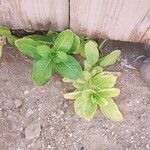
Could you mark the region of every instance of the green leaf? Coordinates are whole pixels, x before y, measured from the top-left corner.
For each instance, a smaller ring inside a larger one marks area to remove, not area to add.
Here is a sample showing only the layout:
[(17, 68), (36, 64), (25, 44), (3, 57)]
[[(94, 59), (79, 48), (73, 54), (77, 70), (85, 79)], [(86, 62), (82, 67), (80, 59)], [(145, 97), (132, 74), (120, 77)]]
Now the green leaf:
[(35, 59), (40, 57), (37, 53), (37, 47), (41, 45), (41, 44), (36, 41), (33, 40), (29, 38), (21, 38), (23, 39), (19, 39), (15, 41), (15, 44), (18, 49), (24, 54), (33, 58), (35, 58)]
[(90, 66), (92, 66), (98, 61), (99, 57), (99, 53), (97, 47), (97, 46), (93, 41), (89, 41), (89, 42), (85, 44), (85, 53), (87, 61)]
[(85, 119), (90, 121), (91, 117), (92, 119), (95, 113), (96, 113), (97, 105), (97, 104), (92, 102), (91, 98), (87, 98), (89, 99), (85, 99), (83, 107), (83, 114)]
[(53, 64), (52, 65), (52, 60), (49, 58), (41, 58), (41, 59), (34, 63), (33, 65), (32, 78), (34, 83), (40, 85), (41, 85), (47, 82), (50, 78), (52, 74)]
[(108, 103), (109, 104), (104, 106), (100, 105), (100, 108), (103, 114), (108, 118), (114, 121), (119, 121), (123, 120), (123, 117), (117, 106), (111, 97), (110, 99), (109, 97)]
[(76, 79), (80, 78), (81, 74), (82, 74), (82, 70), (80, 65), (73, 57), (68, 55), (68, 60), (65, 62), (60, 63), (56, 64), (56, 69), (59, 73), (65, 77), (66, 77), (72, 80), (76, 80)]
[(97, 66), (93, 68), (91, 72), (91, 73), (94, 77), (95, 75), (100, 73), (103, 72), (103, 68), (99, 66)]
[(25, 38), (29, 38), (35, 41), (37, 41), (41, 43), (42, 44), (47, 44), (48, 45), (52, 43), (53, 42), (50, 37), (43, 35), (31, 35), (23, 37)]
[(68, 59), (68, 57), (66, 53), (62, 51), (58, 51), (56, 55), (57, 57), (60, 61), (61, 62), (66, 62)]
[(114, 64), (114, 62), (115, 64), (118, 59), (121, 53), (121, 51), (120, 50), (116, 50), (112, 52), (108, 55), (101, 58), (100, 58), (99, 62), (101, 63), (99, 63), (101, 67), (107, 67)]
[(75, 113), (79, 116), (83, 118), (84, 118), (89, 121), (92, 117), (93, 119), (94, 114), (96, 113), (97, 105), (96, 103), (93, 103), (91, 99), (85, 99), (79, 98), (75, 100), (74, 105)]
[(108, 103), (107, 99), (101, 97), (97, 94), (96, 93), (95, 98), (97, 100), (95, 100), (97, 104), (101, 105), (99, 106), (103, 105), (104, 105), (104, 106), (108, 104)]
[(102, 98), (110, 97), (114, 97), (119, 95), (120, 94), (120, 90), (117, 88), (112, 88), (108, 89), (104, 89), (100, 90), (99, 96), (104, 97)]
[(7, 37), (11, 35), (11, 32), (9, 28), (5, 27), (0, 27), (0, 36), (2, 36)]
[(73, 81), (73, 86), (79, 90), (82, 90), (84, 88), (84, 84), (76, 81), (74, 83)]
[(47, 37), (53, 42), (55, 42), (55, 41), (59, 34), (58, 32), (50, 31), (47, 33)]
[(74, 38), (72, 46), (68, 53), (71, 53), (75, 51), (79, 48), (80, 44), (80, 39), (77, 35), (73, 33)]
[(67, 99), (76, 99), (80, 97), (81, 96), (81, 92), (79, 91), (76, 91), (72, 92), (64, 94), (64, 98)]
[(37, 52), (40, 56), (44, 57), (48, 57), (49, 55), (51, 50), (49, 46), (45, 45), (41, 45), (37, 47)]
[(15, 41), (19, 38), (15, 37), (17, 36), (11, 35), (7, 37), (7, 41), (13, 46), (15, 46)]
[(66, 31), (61, 32), (57, 38), (56, 37), (54, 48), (56, 51), (60, 51), (67, 52), (71, 49), (74, 39), (74, 35), (73, 35), (72, 31), (68, 30), (64, 30)]
[(83, 71), (83, 75), (85, 80), (87, 81), (91, 79), (92, 77), (92, 76), (89, 71)]
[(95, 78), (94, 76), (92, 80), (95, 85), (101, 89), (110, 88), (111, 88), (115, 85), (117, 78), (117, 77), (111, 74), (104, 75), (100, 74), (96, 75)]

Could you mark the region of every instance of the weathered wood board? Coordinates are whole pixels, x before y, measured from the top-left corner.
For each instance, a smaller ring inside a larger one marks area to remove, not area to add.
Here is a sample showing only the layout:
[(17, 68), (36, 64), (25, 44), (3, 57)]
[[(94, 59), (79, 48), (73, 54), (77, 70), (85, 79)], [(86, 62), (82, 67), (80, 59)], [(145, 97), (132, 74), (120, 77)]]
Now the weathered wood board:
[(150, 43), (150, 0), (70, 0), (70, 25), (71, 29), (80, 34), (90, 35), (95, 36), (100, 38), (102, 37), (117, 40), (129, 41), (140, 42)]
[(47, 30), (51, 29), (58, 30), (63, 30), (63, 29), (68, 27), (69, 25), (69, 0), (0, 0), (0, 25), (8, 26), (15, 29), (19, 29), (38, 30)]

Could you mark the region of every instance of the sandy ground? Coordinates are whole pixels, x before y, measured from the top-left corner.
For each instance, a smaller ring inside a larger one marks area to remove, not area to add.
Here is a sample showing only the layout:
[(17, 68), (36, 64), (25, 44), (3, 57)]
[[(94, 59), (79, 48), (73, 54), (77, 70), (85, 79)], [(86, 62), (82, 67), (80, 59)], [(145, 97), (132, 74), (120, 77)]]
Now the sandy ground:
[[(150, 149), (150, 89), (141, 78), (138, 70), (126, 68), (131, 65), (137, 69), (141, 60), (134, 62), (137, 57), (143, 54), (143, 46), (139, 44), (133, 44), (121, 42), (109, 42), (104, 51), (116, 49), (122, 49), (122, 55), (120, 63), (110, 68), (112, 71), (119, 71), (123, 74), (120, 77), (116, 86), (121, 89), (121, 95), (115, 99), (124, 117), (123, 121), (118, 123), (110, 121), (103, 116), (99, 110), (97, 112), (94, 118), (89, 122), (82, 119), (75, 115), (73, 108), (73, 101), (63, 100), (63, 92), (70, 91), (73, 89), (71, 85), (63, 84), (59, 75), (55, 75), (45, 86), (34, 86), (31, 80), (31, 70), (32, 66), (31, 61), (21, 54), (15, 49), (7, 45), (5, 47), (1, 64), (0, 75), (0, 150), (146, 150)], [(29, 130), (34, 127), (33, 131)]]

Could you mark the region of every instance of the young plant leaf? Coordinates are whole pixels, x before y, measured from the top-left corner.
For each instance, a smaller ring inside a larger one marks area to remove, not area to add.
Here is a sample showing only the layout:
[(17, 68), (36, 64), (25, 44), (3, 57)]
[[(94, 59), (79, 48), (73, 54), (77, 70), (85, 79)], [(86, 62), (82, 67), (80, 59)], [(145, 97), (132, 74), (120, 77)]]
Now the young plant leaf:
[(108, 105), (103, 106), (101, 105), (100, 104), (100, 108), (103, 114), (111, 120), (116, 121), (122, 121), (123, 119), (123, 117), (117, 106), (112, 98), (109, 98), (108, 101)]
[(118, 59), (121, 53), (121, 51), (120, 50), (116, 50), (112, 52), (108, 55), (101, 58), (100, 57), (99, 63), (101, 67), (107, 67), (114, 64), (114, 62), (115, 64)]
[(108, 105), (108, 103), (107, 99), (100, 97), (98, 94), (94, 97), (96, 97), (96, 103), (100, 105), (101, 106), (102, 105), (103, 106)]
[(44, 57), (48, 57), (49, 55), (51, 50), (49, 46), (45, 45), (41, 45), (37, 47), (37, 52), (40, 56)]
[(50, 78), (52, 74), (53, 66), (51, 58), (42, 58), (33, 64), (32, 79), (35, 84), (41, 85), (47, 82)]
[(120, 94), (120, 90), (117, 88), (111, 88), (109, 89), (101, 89), (99, 95), (99, 96), (104, 98), (109, 97), (114, 97), (119, 95)]
[(98, 61), (99, 57), (99, 53), (97, 47), (97, 46), (93, 41), (89, 41), (89, 42), (85, 44), (85, 53), (87, 61), (87, 63), (91, 66), (92, 66)]
[(7, 37), (11, 35), (11, 32), (9, 28), (5, 27), (0, 27), (0, 36)]
[(95, 113), (96, 113), (97, 105), (96, 103), (92, 103), (94, 102), (90, 99), (92, 98), (89, 98), (84, 100), (83, 110), (83, 114), (85, 119), (90, 121), (91, 117), (92, 119)]
[(61, 62), (66, 62), (68, 60), (68, 56), (65, 52), (61, 51), (58, 51), (56, 55), (56, 56), (60, 61)]
[(23, 38), (29, 38), (35, 41), (37, 41), (41, 43), (42, 44), (47, 44), (48, 45), (52, 43), (53, 42), (50, 37), (43, 35), (30, 35)]
[(79, 116), (83, 118), (84, 117), (83, 113), (84, 99), (81, 97), (79, 98), (74, 101), (74, 107), (75, 113)]
[(76, 99), (80, 97), (81, 96), (81, 92), (79, 91), (75, 91), (73, 92), (72, 92), (64, 94), (64, 98), (67, 99), (72, 99), (70, 100), (75, 99)]
[(37, 47), (41, 45), (42, 44), (29, 38), (21, 38), (23, 39), (19, 39), (15, 41), (15, 44), (18, 49), (24, 54), (31, 57), (36, 59), (40, 57), (38, 53), (37, 52)]
[(59, 73), (65, 77), (66, 77), (72, 80), (76, 80), (76, 79), (80, 78), (81, 74), (82, 74), (82, 70), (80, 65), (73, 57), (68, 55), (68, 58), (66, 62), (64, 62), (56, 64), (56, 69)]
[(96, 75), (95, 78), (94, 76), (92, 80), (95, 85), (101, 89), (110, 88), (111, 88), (115, 85), (117, 78), (117, 77), (111, 74), (104, 75), (100, 74)]
[(79, 48), (80, 44), (80, 39), (77, 35), (73, 33), (74, 38), (72, 46), (68, 53), (70, 54), (71, 53), (75, 51)]
[(67, 53), (71, 48), (74, 40), (74, 36), (72, 32), (73, 31), (68, 30), (64, 30), (66, 31), (61, 32), (57, 38), (56, 37), (54, 48), (56, 51), (62, 51)]

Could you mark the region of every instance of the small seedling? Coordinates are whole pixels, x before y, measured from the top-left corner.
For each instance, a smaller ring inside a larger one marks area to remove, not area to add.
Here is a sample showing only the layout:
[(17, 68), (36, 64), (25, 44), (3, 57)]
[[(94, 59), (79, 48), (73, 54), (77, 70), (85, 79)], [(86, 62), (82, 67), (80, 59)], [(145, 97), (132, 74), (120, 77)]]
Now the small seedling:
[(17, 38), (15, 36), (11, 35), (11, 32), (9, 28), (5, 27), (0, 27), (0, 58), (2, 54), (2, 49), (5, 44), (6, 44), (6, 40), (12, 45), (14, 45), (14, 43)]
[(70, 54), (79, 47), (80, 43), (80, 40), (78, 36), (74, 34), (71, 30), (66, 30), (58, 34), (57, 32), (48, 32), (47, 35), (31, 35), (15, 41), (15, 44), (18, 49), (24, 54), (34, 59), (33, 64), (32, 79), (35, 84), (41, 85), (45, 83), (49, 80), (52, 75), (53, 72), (57, 72), (66, 77), (73, 80), (80, 78), (82, 71), (81, 67), (74, 57), (73, 58)]
[(75, 99), (74, 104), (74, 108), (77, 115), (86, 119), (86, 120), (90, 120), (94, 115), (96, 113), (97, 107), (98, 106), (99, 106), (103, 114), (110, 119), (115, 121), (119, 121), (123, 119), (123, 118), (118, 108), (113, 99), (113, 97), (115, 97), (119, 95), (120, 91), (118, 88), (114, 88), (117, 78), (116, 76), (110, 73), (103, 71), (104, 67), (106, 67), (109, 65), (111, 65), (116, 62), (120, 54), (120, 53), (119, 49), (114, 51), (108, 55), (101, 58), (99, 58), (99, 53), (96, 42), (90, 41), (85, 44), (85, 48), (84, 48), (86, 60), (85, 61), (85, 67), (83, 72), (83, 76), (79, 79), (75, 81), (64, 78), (63, 81), (66, 82), (72, 82), (74, 87), (76, 88), (74, 92), (64, 94), (65, 99)]

